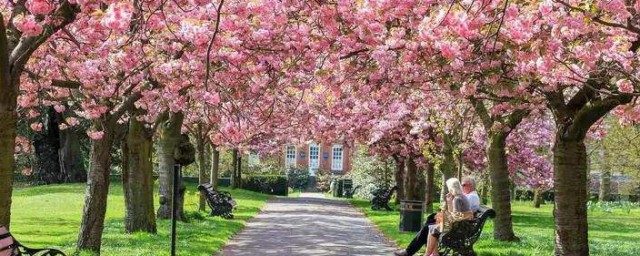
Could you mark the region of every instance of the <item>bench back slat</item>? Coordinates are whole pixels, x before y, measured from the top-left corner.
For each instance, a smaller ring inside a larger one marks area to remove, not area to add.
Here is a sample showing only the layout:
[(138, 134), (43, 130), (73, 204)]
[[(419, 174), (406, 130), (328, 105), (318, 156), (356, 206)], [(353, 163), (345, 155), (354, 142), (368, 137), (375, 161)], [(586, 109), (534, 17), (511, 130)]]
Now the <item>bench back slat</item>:
[(8, 248), (16, 243), (6, 227), (2, 226), (0, 226), (0, 256), (12, 256), (13, 248)]
[(0, 250), (4, 250), (8, 248), (10, 246), (14, 245), (15, 242), (11, 236), (10, 236), (0, 239)]

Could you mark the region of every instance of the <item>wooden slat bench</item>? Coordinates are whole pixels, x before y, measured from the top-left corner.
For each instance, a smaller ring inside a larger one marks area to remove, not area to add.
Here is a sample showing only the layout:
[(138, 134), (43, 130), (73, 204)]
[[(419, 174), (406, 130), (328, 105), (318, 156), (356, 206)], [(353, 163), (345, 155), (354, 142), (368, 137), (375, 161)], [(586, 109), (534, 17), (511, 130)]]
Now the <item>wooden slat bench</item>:
[(216, 191), (210, 183), (206, 183), (198, 186), (198, 190), (204, 193), (211, 210), (210, 216), (219, 216), (226, 219), (231, 219), (234, 217), (232, 211), (237, 205), (236, 201), (232, 199), (230, 193), (221, 191)]
[(47, 248), (43, 249), (36, 249), (27, 247), (23, 245), (15, 239), (5, 226), (0, 226), (0, 256), (21, 256), (25, 255), (32, 256), (66, 256), (63, 252), (56, 249)]
[(382, 188), (374, 190), (372, 193), (374, 196), (371, 201), (372, 205), (372, 210), (379, 210), (384, 209), (390, 211), (392, 210), (389, 206), (388, 204), (393, 194), (398, 188), (397, 186), (394, 186), (390, 189), (384, 189)]
[[(439, 254), (442, 256), (451, 256), (456, 255), (469, 256), (473, 256), (477, 255), (473, 249), (473, 246), (480, 236), (484, 225), (489, 218), (494, 218), (496, 214), (494, 210), (485, 206), (481, 206), (479, 210), (475, 212), (473, 220), (467, 221), (461, 221), (453, 223), (451, 229), (447, 232), (442, 233), (439, 240)], [(434, 219), (436, 214), (435, 212), (428, 217), (428, 219)]]

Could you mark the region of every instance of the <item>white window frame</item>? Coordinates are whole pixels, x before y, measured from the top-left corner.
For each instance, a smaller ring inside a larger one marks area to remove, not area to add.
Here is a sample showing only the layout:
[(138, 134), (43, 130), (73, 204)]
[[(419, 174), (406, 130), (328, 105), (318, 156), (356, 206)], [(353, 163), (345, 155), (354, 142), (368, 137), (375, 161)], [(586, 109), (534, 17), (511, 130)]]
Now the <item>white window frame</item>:
[(292, 167), (296, 167), (297, 154), (297, 150), (295, 146), (291, 145), (287, 145), (285, 148), (285, 167), (287, 168)]
[[(315, 143), (311, 143), (308, 150), (309, 154), (309, 172), (310, 176), (315, 176), (316, 172), (319, 168), (320, 164), (320, 147), (319, 145)], [(312, 153), (315, 151), (315, 154)], [(314, 162), (314, 158), (315, 156), (315, 160)]]
[[(343, 171), (344, 151), (343, 146), (338, 144), (332, 146), (331, 169), (334, 171)], [(339, 153), (339, 154), (336, 153), (340, 152)]]

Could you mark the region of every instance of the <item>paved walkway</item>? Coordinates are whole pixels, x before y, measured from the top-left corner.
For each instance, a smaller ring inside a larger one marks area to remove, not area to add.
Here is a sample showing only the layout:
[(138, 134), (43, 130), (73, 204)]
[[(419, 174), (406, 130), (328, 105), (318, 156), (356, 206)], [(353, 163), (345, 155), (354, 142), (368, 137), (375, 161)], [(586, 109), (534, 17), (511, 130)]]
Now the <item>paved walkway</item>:
[(226, 245), (218, 256), (279, 255), (325, 255), (329, 256), (338, 255), (392, 255), (394, 248), (375, 230), (374, 225), (352, 206), (346, 202), (326, 199), (320, 194), (303, 193), (299, 198), (277, 198), (268, 202), (261, 213), (249, 222), (243, 231), (238, 234)]

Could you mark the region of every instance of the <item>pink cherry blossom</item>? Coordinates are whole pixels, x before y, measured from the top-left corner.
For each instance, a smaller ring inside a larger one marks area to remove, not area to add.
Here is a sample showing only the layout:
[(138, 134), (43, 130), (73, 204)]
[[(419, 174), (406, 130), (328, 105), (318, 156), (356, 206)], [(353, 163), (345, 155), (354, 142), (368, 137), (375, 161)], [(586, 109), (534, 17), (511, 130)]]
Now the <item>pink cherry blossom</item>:
[(35, 123), (31, 123), (30, 128), (35, 131), (38, 132), (42, 131), (43, 125), (42, 123), (38, 122), (33, 122)]
[(54, 8), (54, 6), (48, 1), (50, 0), (28, 0), (27, 3), (28, 8), (30, 12), (34, 15), (41, 15), (50, 13)]
[(620, 92), (627, 93), (632, 93), (634, 92), (634, 88), (633, 84), (630, 80), (626, 79), (621, 79), (616, 82), (617, 87)]
[(16, 28), (27, 36), (37, 36), (41, 34), (43, 30), (42, 24), (36, 21), (34, 16), (32, 15), (27, 15), (26, 17), (21, 15), (14, 18), (13, 22)]
[(92, 140), (101, 140), (103, 138), (104, 134), (104, 132), (102, 131), (89, 130), (88, 129), (87, 134)]

